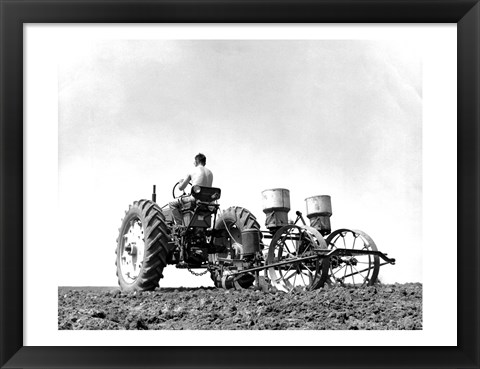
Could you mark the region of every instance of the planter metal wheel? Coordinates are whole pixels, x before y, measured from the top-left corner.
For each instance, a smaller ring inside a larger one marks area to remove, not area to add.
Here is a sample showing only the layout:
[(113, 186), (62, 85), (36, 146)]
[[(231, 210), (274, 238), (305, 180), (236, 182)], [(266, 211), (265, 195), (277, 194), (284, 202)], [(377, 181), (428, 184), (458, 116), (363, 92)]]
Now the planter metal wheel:
[[(354, 254), (352, 255), (335, 255), (330, 258), (330, 264), (329, 283), (356, 286), (370, 286), (376, 283), (378, 276), (380, 265), (380, 259), (378, 255), (372, 254)], [(343, 229), (339, 229), (330, 234), (326, 240), (328, 249), (333, 250), (338, 249), (347, 250), (370, 251), (378, 251), (376, 246), (372, 239), (365, 233), (359, 230)]]
[[(326, 249), (326, 242), (319, 232), (312, 228), (306, 226), (288, 225), (279, 229), (275, 234), (270, 244), (265, 265), (267, 268), (267, 275), (272, 286), (281, 291), (289, 292), (295, 289), (306, 290), (312, 290), (321, 286), (325, 282), (328, 272), (328, 262), (324, 259), (310, 257), (316, 255), (318, 250)], [(269, 267), (272, 264), (276, 265)]]

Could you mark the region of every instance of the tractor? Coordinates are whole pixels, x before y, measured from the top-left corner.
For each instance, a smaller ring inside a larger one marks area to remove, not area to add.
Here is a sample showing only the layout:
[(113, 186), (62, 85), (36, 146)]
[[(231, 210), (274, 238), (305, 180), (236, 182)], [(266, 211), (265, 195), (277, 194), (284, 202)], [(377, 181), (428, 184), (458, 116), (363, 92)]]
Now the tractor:
[(121, 290), (127, 292), (153, 290), (158, 287), (165, 267), (170, 264), (198, 276), (209, 273), (216, 287), (227, 289), (245, 289), (253, 286), (264, 291), (273, 290), (288, 292), (295, 290), (314, 290), (329, 284), (352, 285), (359, 286), (377, 283), (380, 265), (396, 263), (394, 259), (379, 251), (371, 238), (362, 231), (343, 228), (331, 232), (330, 219), (332, 213), (330, 196), (323, 195), (306, 198), (308, 226), (301, 211), (296, 211), (296, 221), (287, 219), (290, 208), (289, 190), (281, 188), (262, 191), (263, 209), (266, 216), (266, 230), (262, 230), (255, 216), (245, 208), (233, 205), (221, 213), (219, 203), (221, 192), (220, 188), (190, 185), (189, 192), (179, 193), (178, 182), (173, 188), (173, 198), (182, 200), (181, 211), (184, 223), (177, 225), (168, 204), (160, 208), (156, 201), (156, 188), (154, 184), (151, 200), (144, 199), (134, 202), (125, 213), (117, 238), (116, 257), (117, 276)]

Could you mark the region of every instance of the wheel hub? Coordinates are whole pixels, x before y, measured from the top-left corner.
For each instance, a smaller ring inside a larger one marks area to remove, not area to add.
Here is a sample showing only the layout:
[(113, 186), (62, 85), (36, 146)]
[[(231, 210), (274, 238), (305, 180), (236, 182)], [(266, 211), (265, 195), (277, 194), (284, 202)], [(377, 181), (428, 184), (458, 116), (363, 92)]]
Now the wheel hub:
[(143, 227), (139, 219), (135, 219), (130, 222), (123, 236), (123, 246), (120, 261), (120, 268), (123, 279), (128, 283), (134, 283), (140, 274), (142, 267), (145, 248)]
[(347, 258), (343, 258), (342, 261), (347, 265), (356, 266), (358, 261), (357, 260), (356, 258), (352, 257), (345, 257)]
[(125, 246), (125, 250), (127, 253), (127, 254), (131, 256), (136, 255), (138, 250), (135, 242), (133, 242)]

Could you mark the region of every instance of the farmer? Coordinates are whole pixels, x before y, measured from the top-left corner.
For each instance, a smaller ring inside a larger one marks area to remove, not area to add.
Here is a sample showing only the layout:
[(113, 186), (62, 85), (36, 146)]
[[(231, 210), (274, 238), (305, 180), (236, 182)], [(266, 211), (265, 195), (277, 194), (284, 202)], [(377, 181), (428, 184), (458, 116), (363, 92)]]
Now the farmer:
[[(190, 181), (193, 186), (197, 185), (205, 187), (211, 187), (213, 180), (213, 174), (209, 169), (205, 167), (206, 163), (206, 156), (200, 153), (195, 156), (194, 164), (195, 168), (183, 179), (179, 180), (179, 188), (182, 192), (186, 188)], [(178, 198), (168, 204), (172, 211), (175, 221), (176, 225), (182, 225), (183, 219), (180, 209), (183, 203), (187, 203), (194, 200), (193, 196), (189, 195)]]

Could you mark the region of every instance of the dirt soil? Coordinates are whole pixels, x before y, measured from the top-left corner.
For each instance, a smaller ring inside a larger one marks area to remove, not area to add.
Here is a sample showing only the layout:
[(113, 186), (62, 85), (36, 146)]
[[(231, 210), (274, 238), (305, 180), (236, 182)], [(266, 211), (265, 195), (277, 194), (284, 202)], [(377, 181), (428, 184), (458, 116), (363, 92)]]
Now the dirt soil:
[(238, 291), (213, 288), (165, 288), (150, 292), (124, 294), (117, 288), (82, 288), (58, 287), (58, 330), (65, 330), (148, 330), (158, 330), (162, 329), (183, 330), (189, 329), (200, 330), (284, 330), (288, 329), (319, 330), (406, 330), (422, 329), (422, 285), (418, 283), (408, 283), (357, 288), (351, 287), (326, 287), (315, 291), (307, 292), (294, 292), (287, 294), (282, 292), (268, 293), (251, 289)]

